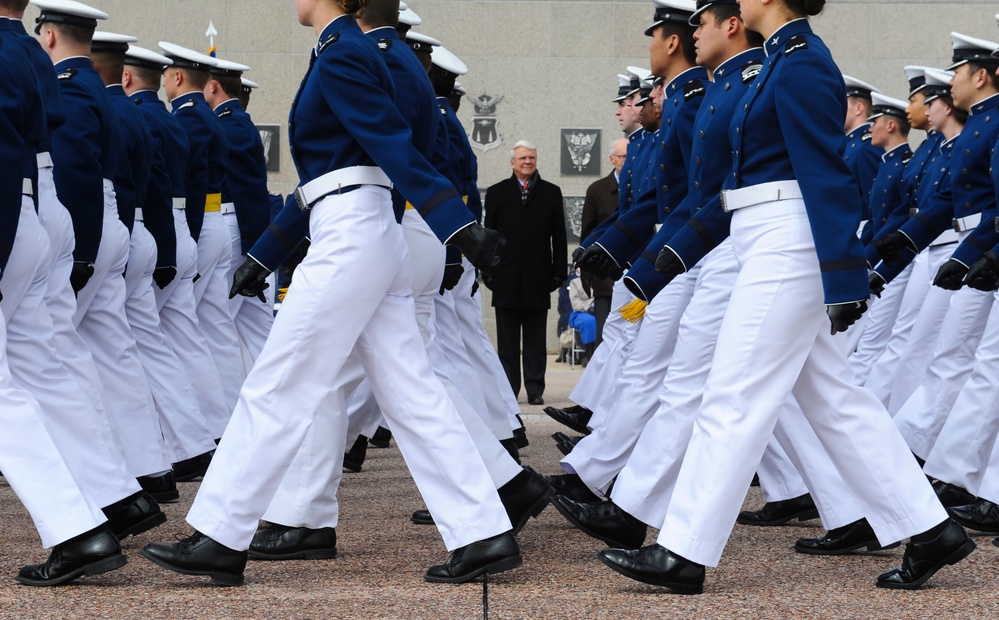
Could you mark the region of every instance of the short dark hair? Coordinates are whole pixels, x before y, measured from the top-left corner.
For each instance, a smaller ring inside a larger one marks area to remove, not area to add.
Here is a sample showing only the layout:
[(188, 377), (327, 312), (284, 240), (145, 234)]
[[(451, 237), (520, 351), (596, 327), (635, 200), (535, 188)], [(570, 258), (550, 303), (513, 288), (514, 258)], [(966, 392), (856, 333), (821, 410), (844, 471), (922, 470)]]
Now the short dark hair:
[(710, 5), (704, 12), (714, 16), (717, 25), (733, 17), (738, 18), (743, 27), (746, 37), (747, 43), (752, 47), (762, 47), (764, 43), (764, 37), (759, 33), (745, 28), (745, 24), (742, 19), (740, 5), (724, 4), (719, 3)]
[(360, 10), (357, 15), (359, 20), (365, 25), (373, 27), (390, 26), (394, 27), (398, 24), (399, 8), (399, 0), (371, 0), (369, 4)]
[(0, 0), (0, 8), (7, 8), (7, 9), (19, 12), (23, 12), (26, 8), (29, 3), (29, 0)]
[(131, 65), (126, 64), (126, 68), (141, 85), (146, 87), (158, 89), (161, 85), (162, 71), (143, 66)]
[(240, 77), (230, 76), (211, 76), (211, 79), (217, 81), (227, 96), (231, 98), (237, 98), (240, 96), (242, 89), (242, 83)]
[(183, 73), (186, 81), (190, 82), (191, 85), (203, 91), (211, 78), (208, 72), (200, 71), (179, 67), (173, 67)]
[(693, 36), (696, 28), (686, 23), (681, 23), (669, 21), (663, 23), (658, 27), (659, 35), (662, 39), (666, 39), (674, 35), (678, 37), (684, 57), (691, 64), (696, 64), (696, 58), (695, 41)]
[(970, 61), (967, 64), (972, 71), (976, 72), (984, 69), (989, 76), (992, 87), (999, 92), (999, 78), (996, 74), (997, 67), (993, 64), (986, 64)]
[(76, 44), (88, 44), (92, 43), (95, 28), (86, 28), (68, 24), (60, 23), (47, 22), (43, 25), (46, 25), (55, 31), (61, 36)]
[(872, 99), (854, 95), (848, 95), (848, 99), (852, 102), (859, 102), (863, 104), (865, 109), (865, 115), (870, 117), (873, 113), (873, 104)]

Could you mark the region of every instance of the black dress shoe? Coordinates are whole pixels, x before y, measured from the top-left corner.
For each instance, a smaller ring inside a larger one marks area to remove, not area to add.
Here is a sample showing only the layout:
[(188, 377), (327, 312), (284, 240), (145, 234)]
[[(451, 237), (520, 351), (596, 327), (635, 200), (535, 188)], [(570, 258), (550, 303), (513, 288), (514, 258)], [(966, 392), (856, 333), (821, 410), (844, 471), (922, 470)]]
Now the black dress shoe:
[(657, 543), (640, 549), (607, 549), (598, 553), (598, 558), (606, 565), (615, 571), (634, 580), (653, 585), (662, 586), (677, 594), (702, 594), (705, 575), (705, 566), (692, 562), (672, 553)]
[(590, 503), (603, 501), (601, 498), (594, 494), (576, 474), (561, 474), (563, 475), (544, 476), (545, 479), (554, 490), (555, 495), (559, 495), (564, 496), (581, 503)]
[(35, 586), (54, 586), (69, 582), (82, 576), (90, 576), (112, 571), (127, 564), (127, 557), (122, 553), (119, 541), (104, 524), (94, 529), (54, 546), (47, 561), (42, 564), (29, 565), (22, 568), (16, 578), (19, 583)]
[(523, 471), (500, 488), (498, 493), (513, 527), (512, 534), (517, 535), (530, 518), (538, 516), (545, 509), (551, 497), (555, 494), (554, 490), (548, 483), (545, 478), (529, 467), (524, 467)]
[(183, 460), (172, 465), (173, 474), (177, 482), (185, 482), (192, 481), (204, 475), (209, 467), (214, 454), (214, 450)]
[(141, 555), (157, 565), (180, 574), (198, 576), (209, 576), (214, 583), (225, 586), (240, 586), (244, 580), (243, 574), (247, 560), (247, 551), (236, 551), (218, 543), (209, 537), (197, 531), (176, 543), (149, 543), (140, 551)]
[(517, 447), (515, 438), (511, 438), (500, 440), (500, 444), (504, 447), (513, 459), (518, 465), (521, 464), (519, 450)]
[(366, 436), (359, 435), (350, 449), (344, 456), (343, 468), (349, 471), (356, 473), (362, 471), (362, 467), (366, 457), (366, 452), (369, 440)]
[(545, 413), (551, 418), (575, 431), (584, 435), (589, 435), (591, 431), (586, 427), (592, 416), (592, 412), (587, 411), (575, 413), (570, 413), (569, 411), (551, 407), (545, 409)]
[(389, 448), (392, 437), (391, 431), (384, 427), (379, 426), (369, 441), (372, 446), (378, 448)]
[(543, 397), (539, 395), (540, 396), (528, 396), (528, 405), (544, 405)]
[(526, 429), (523, 427), (513, 430), (513, 439), (515, 444), (518, 449), (522, 449), (528, 447), (530, 444), (526, 434)]
[(602, 541), (613, 548), (630, 549), (639, 549), (644, 542), (647, 531), (647, 525), (636, 519), (610, 501), (595, 503), (580, 503), (563, 496), (555, 496), (552, 500), (552, 504), (573, 525), (588, 535)]
[(270, 524), (255, 533), (248, 551), (249, 558), (256, 560), (305, 560), (328, 559), (336, 557), (336, 528), (329, 527), (319, 528), (291, 527), (278, 524)]
[(172, 502), (179, 499), (179, 492), (176, 484), (176, 480), (172, 471), (159, 476), (142, 476), (137, 478), (141, 488), (152, 496), (157, 502), (162, 503)]
[(895, 548), (901, 545), (897, 542), (885, 546), (881, 546), (872, 528), (866, 519), (861, 519), (850, 524), (829, 531), (823, 536), (811, 538), (801, 538), (794, 545), (794, 550), (800, 553), (816, 555), (844, 555), (864, 547), (869, 551), (877, 551)]
[(795, 498), (773, 502), (766, 502), (761, 509), (753, 511), (741, 511), (736, 522), (743, 525), (766, 526), (777, 526), (796, 518), (800, 521), (804, 521), (817, 518), (819, 514), (813, 501), (808, 493)]
[(979, 499), (972, 504), (948, 508), (950, 515), (955, 521), (963, 526), (973, 530), (991, 533), (999, 533), (999, 505), (984, 499)]
[(931, 540), (917, 542), (918, 537), (913, 537), (906, 546), (902, 561), (902, 566), (882, 574), (877, 579), (876, 585), (881, 588), (896, 589), (917, 589), (940, 569), (947, 565), (955, 564), (969, 555), (977, 547), (963, 528), (952, 520), (948, 519), (944, 525), (943, 531)]
[(445, 583), (465, 583), (485, 573), (495, 574), (518, 568), (524, 563), (516, 539), (510, 531), (506, 533), (473, 543), (455, 550), (446, 564), (430, 566), (424, 577), (425, 581)]
[(127, 537), (140, 534), (160, 525), (167, 521), (167, 517), (161, 510), (155, 499), (148, 493), (142, 491), (102, 509), (108, 520), (108, 527), (120, 541)]
[(560, 411), (572, 414), (581, 414), (592, 415), (592, 411), (580, 405), (575, 405), (560, 409), (553, 407), (546, 407), (544, 410), (546, 414), (551, 415), (551, 411)]
[(942, 505), (946, 508), (950, 508), (974, 504), (978, 498), (961, 487), (938, 480), (935, 480), (932, 484), (934, 490)]
[(418, 525), (434, 525), (435, 522), (429, 510), (424, 509), (420, 510), (414, 511), (411, 517), (411, 522)]
[(575, 444), (570, 444), (563, 442), (557, 442), (556, 446), (560, 453), (564, 456), (568, 456), (571, 452)]

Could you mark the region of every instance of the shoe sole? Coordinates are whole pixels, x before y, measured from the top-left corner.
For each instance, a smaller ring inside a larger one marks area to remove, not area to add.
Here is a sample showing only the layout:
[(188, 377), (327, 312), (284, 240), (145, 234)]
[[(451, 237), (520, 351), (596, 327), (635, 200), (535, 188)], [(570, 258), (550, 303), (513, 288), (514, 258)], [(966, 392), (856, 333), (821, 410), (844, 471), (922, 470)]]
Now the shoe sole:
[(435, 521), (432, 518), (429, 520), (411, 518), (410, 520), (412, 524), (421, 525), (435, 525)]
[(207, 467), (201, 470), (180, 476), (175, 476), (176, 482), (191, 482), (195, 480), (204, 476), (208, 469)]
[(369, 444), (373, 447), (381, 449), (389, 448), (390, 444), (389, 442), (369, 440)]
[(475, 570), (465, 575), (447, 578), (424, 575), (424, 580), (429, 582), (440, 583), (466, 583), (484, 574), (494, 574), (504, 572), (518, 568), (523, 565), (523, 557), (519, 554), (515, 556), (502, 559)]
[(162, 493), (149, 493), (158, 503), (171, 503), (179, 500), (180, 495), (178, 491)]
[(913, 590), (919, 588), (937, 572), (945, 566), (955, 564), (970, 555), (977, 547), (976, 543), (972, 539), (967, 539), (961, 546), (935, 565), (922, 576), (914, 582), (908, 584), (876, 583), (876, 586), (885, 589), (894, 589)]
[(300, 560), (319, 560), (334, 559), (337, 554), (336, 549), (316, 549), (299, 551), (291, 553), (279, 554), (269, 554), (253, 551), (252, 549), (248, 551), (249, 559), (261, 561), (277, 561)]
[(556, 447), (564, 456), (568, 456), (572, 450), (572, 447), (570, 447), (566, 444), (562, 442), (559, 442)]
[(150, 516), (122, 531), (115, 531), (114, 533), (120, 541), (130, 536), (134, 536), (143, 533), (161, 525), (167, 521), (166, 513), (158, 512)]
[(544, 412), (552, 419), (576, 432), (578, 432), (584, 435), (588, 435), (592, 432), (588, 428), (584, 427), (582, 429), (577, 425), (568, 422), (558, 414), (545, 410)]
[(644, 539), (636, 545), (631, 545), (602, 534), (593, 531), (584, 526), (558, 502), (553, 499), (550, 503), (575, 527), (582, 532), (593, 538), (600, 540), (612, 548), (627, 549), (639, 549), (644, 541)]
[(55, 586), (67, 583), (83, 576), (94, 576), (115, 570), (124, 566), (127, 562), (127, 558), (122, 552), (81, 567), (74, 571), (56, 579), (50, 580), (35, 580), (16, 576), (15, 579), (22, 584), (34, 586)]
[(342, 466), (343, 470), (350, 472), (359, 473), (363, 470), (361, 465), (349, 465), (345, 460)]
[(190, 576), (207, 576), (211, 578), (212, 582), (222, 586), (229, 587), (242, 585), (245, 577), (241, 574), (237, 575), (207, 571), (199, 571), (184, 569), (172, 565), (150, 554), (145, 549), (141, 549), (140, 555), (158, 566), (177, 573)]
[(546, 490), (539, 496), (525, 513), (514, 523), (512, 532), (515, 537), (528, 522), (530, 518), (536, 518), (541, 514), (550, 502), (551, 498), (555, 495), (555, 490), (548, 486)]
[(737, 523), (742, 525), (768, 527), (775, 526), (779, 526), (796, 519), (800, 522), (816, 519), (819, 515), (817, 509), (813, 509), (793, 514), (779, 519), (768, 521), (761, 521), (745, 520), (742, 518), (737, 518)]
[(676, 594), (687, 595), (695, 595), (703, 593), (703, 585), (693, 585), (674, 582), (656, 579), (633, 572), (607, 559), (600, 552), (596, 555), (601, 562), (616, 572), (633, 580), (648, 584), (667, 588), (672, 592)]
[(794, 551), (802, 554), (824, 556), (829, 556), (846, 555), (865, 547), (867, 552), (874, 552), (894, 549), (899, 547), (901, 543), (897, 542), (882, 547), (876, 540), (865, 542), (842, 549), (829, 551), (823, 550), (808, 549), (803, 547), (793, 546)]

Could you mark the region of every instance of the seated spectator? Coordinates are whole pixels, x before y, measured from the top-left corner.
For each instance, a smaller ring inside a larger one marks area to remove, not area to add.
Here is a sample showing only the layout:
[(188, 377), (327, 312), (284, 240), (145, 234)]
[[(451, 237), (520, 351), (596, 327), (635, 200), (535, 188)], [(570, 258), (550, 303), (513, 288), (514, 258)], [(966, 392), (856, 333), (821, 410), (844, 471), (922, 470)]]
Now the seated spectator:
[(584, 357), (582, 363), (585, 368), (594, 351), (597, 332), (597, 322), (594, 313), (594, 299), (591, 291), (584, 284), (582, 278), (574, 278), (569, 284), (569, 296), (573, 311), (569, 318), (569, 325), (580, 332), (580, 336), (584, 349)]
[[(560, 344), (560, 351), (559, 355), (555, 361), (558, 363), (568, 363), (568, 357), (573, 346), (572, 335), (566, 336), (566, 333), (569, 329), (569, 317), (572, 312), (572, 306), (569, 297), (569, 280), (559, 288), (558, 301), (558, 307), (559, 316), (557, 324), (557, 334)], [(574, 273), (570, 273), (569, 278), (571, 280), (580, 278)]]

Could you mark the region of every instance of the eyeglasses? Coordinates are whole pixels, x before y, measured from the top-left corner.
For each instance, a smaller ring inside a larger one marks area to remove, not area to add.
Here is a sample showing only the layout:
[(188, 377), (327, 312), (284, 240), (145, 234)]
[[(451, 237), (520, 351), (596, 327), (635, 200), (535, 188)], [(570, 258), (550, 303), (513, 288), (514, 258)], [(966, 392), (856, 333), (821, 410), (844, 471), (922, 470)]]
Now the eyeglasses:
[(610, 157), (618, 159), (627, 157), (626, 156), (626, 155), (611, 154)]

